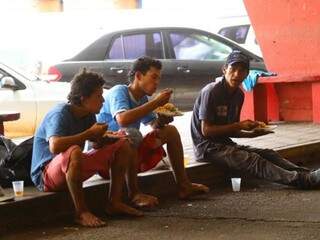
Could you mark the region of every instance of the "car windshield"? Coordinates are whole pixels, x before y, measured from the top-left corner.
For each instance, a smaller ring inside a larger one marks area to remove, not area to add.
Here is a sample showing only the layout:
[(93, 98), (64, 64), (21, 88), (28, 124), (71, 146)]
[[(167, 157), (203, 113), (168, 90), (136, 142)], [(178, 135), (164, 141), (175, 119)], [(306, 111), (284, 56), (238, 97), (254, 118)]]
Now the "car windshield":
[(229, 46), (205, 35), (199, 34), (172, 33), (171, 32), (170, 37), (176, 58), (177, 59), (181, 59), (204, 60), (220, 60), (222, 61), (226, 59), (228, 55), (232, 52), (232, 48)]
[(22, 77), (27, 79), (31, 81), (40, 81), (41, 79), (40, 77), (35, 74), (27, 72), (21, 69), (15, 68), (14, 69), (6, 65), (4, 66), (6, 67), (3, 67), (4, 70), (9, 73), (9, 74), (22, 76)]

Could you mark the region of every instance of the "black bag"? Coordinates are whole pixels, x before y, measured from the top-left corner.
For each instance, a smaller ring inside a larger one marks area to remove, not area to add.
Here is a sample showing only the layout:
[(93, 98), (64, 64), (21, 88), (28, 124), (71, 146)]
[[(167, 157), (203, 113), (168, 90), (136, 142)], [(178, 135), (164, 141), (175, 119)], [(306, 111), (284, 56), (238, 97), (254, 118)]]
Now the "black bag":
[(33, 137), (26, 140), (18, 145), (14, 144), (10, 139), (3, 137), (5, 136), (0, 135), (0, 185), (4, 187), (11, 187), (11, 182), (17, 180), (24, 180), (26, 185), (30, 185), (32, 182), (30, 176), (31, 161), (32, 157)]

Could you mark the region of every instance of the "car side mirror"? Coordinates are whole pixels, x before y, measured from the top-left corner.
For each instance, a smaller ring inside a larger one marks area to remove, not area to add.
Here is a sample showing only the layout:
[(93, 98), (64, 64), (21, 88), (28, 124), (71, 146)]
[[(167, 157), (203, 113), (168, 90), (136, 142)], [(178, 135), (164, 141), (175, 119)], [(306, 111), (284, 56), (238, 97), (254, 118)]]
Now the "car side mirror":
[(4, 76), (6, 77), (1, 78), (0, 85), (1, 88), (5, 88), (16, 89), (17, 87), (13, 78), (8, 76)]

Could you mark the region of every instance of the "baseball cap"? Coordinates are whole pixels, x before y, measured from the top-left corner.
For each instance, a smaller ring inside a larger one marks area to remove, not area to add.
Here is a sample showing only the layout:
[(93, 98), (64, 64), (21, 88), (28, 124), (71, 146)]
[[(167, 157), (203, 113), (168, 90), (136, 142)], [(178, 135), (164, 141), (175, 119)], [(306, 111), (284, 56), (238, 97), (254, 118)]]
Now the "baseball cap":
[(249, 70), (250, 62), (250, 61), (248, 57), (242, 52), (238, 50), (235, 50), (231, 52), (227, 58), (226, 63), (226, 65), (231, 65), (235, 63), (243, 63)]

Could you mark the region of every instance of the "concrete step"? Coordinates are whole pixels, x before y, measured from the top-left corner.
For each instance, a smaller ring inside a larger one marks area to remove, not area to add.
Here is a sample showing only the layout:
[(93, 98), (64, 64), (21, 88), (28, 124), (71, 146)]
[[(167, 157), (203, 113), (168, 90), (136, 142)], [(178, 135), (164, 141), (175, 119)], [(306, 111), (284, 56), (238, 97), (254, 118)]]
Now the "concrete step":
[[(41, 224), (67, 216), (72, 216), (74, 210), (71, 199), (68, 193), (64, 192), (56, 193), (45, 193), (37, 191), (35, 187), (26, 187), (24, 197), (18, 198), (8, 202), (0, 202), (0, 233), (18, 227), (32, 226)], [(176, 194), (176, 186), (172, 172), (169, 170), (157, 170), (139, 174), (139, 183), (143, 192), (152, 194), (161, 198), (171, 195)], [(187, 167), (188, 175), (192, 181), (213, 186), (224, 184), (228, 181), (226, 171), (212, 164), (206, 163), (193, 163)], [(90, 208), (96, 212), (101, 212), (105, 205), (105, 202), (109, 187), (109, 181), (96, 178), (89, 181), (85, 182), (84, 186), (86, 199)], [(320, 141), (318, 142), (312, 142), (305, 144), (293, 146), (287, 148), (277, 149), (281, 154), (296, 163), (300, 163), (304, 165), (312, 163), (315, 159), (316, 154), (319, 154)], [(12, 195), (12, 189), (5, 189), (6, 195)]]

